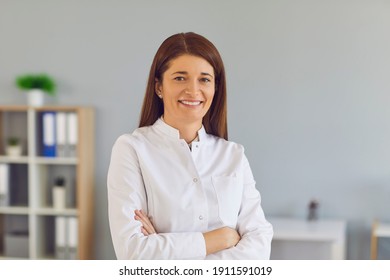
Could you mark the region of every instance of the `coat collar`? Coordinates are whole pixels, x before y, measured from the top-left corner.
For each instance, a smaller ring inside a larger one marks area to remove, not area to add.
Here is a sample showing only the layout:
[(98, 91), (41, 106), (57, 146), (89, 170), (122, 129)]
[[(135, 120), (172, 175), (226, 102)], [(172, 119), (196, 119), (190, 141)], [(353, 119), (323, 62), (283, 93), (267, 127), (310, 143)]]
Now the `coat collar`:
[[(179, 130), (176, 129), (167, 124), (163, 121), (162, 117), (160, 117), (153, 125), (153, 127), (161, 133), (171, 138), (179, 140), (180, 139), (180, 135)], [(203, 124), (199, 131), (198, 132), (199, 142), (201, 142), (205, 140), (207, 134), (205, 130)]]

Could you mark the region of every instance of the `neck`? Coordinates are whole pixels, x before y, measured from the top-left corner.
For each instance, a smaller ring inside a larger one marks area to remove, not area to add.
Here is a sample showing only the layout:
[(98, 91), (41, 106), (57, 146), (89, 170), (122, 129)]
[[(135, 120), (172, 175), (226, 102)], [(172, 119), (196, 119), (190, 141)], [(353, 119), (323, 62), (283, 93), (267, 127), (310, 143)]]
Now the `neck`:
[(172, 120), (171, 119), (164, 116), (163, 115), (163, 119), (165, 123), (178, 130), (179, 130), (180, 138), (185, 140), (187, 143), (191, 143), (197, 136), (197, 132), (198, 132), (202, 125), (201, 119), (200, 121), (187, 122), (183, 122)]

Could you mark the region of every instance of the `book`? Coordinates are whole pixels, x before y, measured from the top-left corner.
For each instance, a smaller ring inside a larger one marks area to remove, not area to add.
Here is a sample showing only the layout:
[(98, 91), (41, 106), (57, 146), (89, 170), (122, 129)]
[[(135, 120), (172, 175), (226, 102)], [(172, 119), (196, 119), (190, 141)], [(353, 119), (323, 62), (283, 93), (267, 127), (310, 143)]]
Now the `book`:
[(77, 250), (78, 252), (78, 221), (77, 217), (69, 217), (68, 220), (68, 259), (74, 260), (78, 259)]
[(59, 157), (65, 157), (67, 153), (66, 148), (67, 141), (66, 137), (67, 137), (66, 127), (66, 123), (67, 117), (65, 112), (57, 112), (56, 117), (56, 148), (57, 146), (56, 155)]
[(0, 163), (0, 207), (3, 206), (9, 206), (9, 165), (5, 163)]
[(68, 156), (73, 157), (77, 157), (77, 153), (78, 133), (78, 116), (76, 112), (70, 112), (68, 113), (67, 114), (67, 138), (68, 152)]
[(55, 250), (57, 259), (69, 259), (74, 260), (78, 259), (78, 217), (73, 217), (57, 216), (55, 219)]
[(66, 259), (67, 257), (67, 249), (66, 247), (67, 239), (66, 232), (67, 234), (66, 225), (66, 217), (62, 216), (57, 216), (55, 219), (55, 254), (57, 259)]
[(55, 112), (51, 112), (47, 111), (49, 112), (43, 112), (42, 115), (42, 134), (43, 132), (42, 139), (42, 156), (49, 157), (56, 157), (56, 131), (55, 127), (56, 123), (56, 114)]

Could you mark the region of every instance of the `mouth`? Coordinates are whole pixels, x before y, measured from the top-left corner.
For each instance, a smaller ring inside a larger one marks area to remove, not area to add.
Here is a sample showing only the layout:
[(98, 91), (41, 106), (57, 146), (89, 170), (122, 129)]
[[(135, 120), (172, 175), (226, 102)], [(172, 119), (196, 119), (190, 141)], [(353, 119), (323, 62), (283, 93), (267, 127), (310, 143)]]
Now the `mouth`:
[(195, 100), (190, 101), (188, 100), (179, 100), (178, 102), (184, 105), (189, 106), (197, 106), (203, 103), (203, 101)]

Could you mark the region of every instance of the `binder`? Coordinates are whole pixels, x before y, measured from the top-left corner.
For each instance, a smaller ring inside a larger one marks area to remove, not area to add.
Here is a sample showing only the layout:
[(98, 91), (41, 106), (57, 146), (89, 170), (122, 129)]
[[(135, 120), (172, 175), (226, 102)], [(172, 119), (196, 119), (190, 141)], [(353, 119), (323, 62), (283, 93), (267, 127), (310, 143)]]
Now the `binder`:
[(78, 135), (78, 117), (76, 112), (69, 112), (71, 113), (67, 113), (67, 141), (69, 153), (67, 154), (71, 157), (77, 157), (77, 153)]
[(55, 219), (55, 250), (56, 258), (59, 259), (66, 259), (67, 257), (67, 250), (66, 245), (67, 241), (66, 232), (67, 234), (66, 225), (66, 217), (62, 216), (57, 216)]
[(56, 258), (64, 260), (65, 259), (69, 259), (74, 260), (78, 259), (78, 217), (73, 217), (57, 216), (55, 219), (55, 250)]
[(78, 219), (75, 217), (69, 217), (68, 220), (68, 259), (74, 260), (78, 259), (77, 249), (78, 247)]
[(57, 146), (56, 155), (59, 157), (65, 157), (66, 155), (66, 113), (64, 112), (57, 112), (56, 115), (56, 148)]
[(8, 206), (9, 204), (9, 165), (4, 163), (0, 163), (0, 207), (3, 206)]
[(55, 157), (56, 155), (56, 141), (55, 136), (56, 132), (55, 125), (56, 121), (55, 120), (56, 116), (56, 112), (43, 112), (42, 115), (42, 128), (43, 135), (42, 140), (43, 144), (42, 149), (42, 156), (49, 157)]

